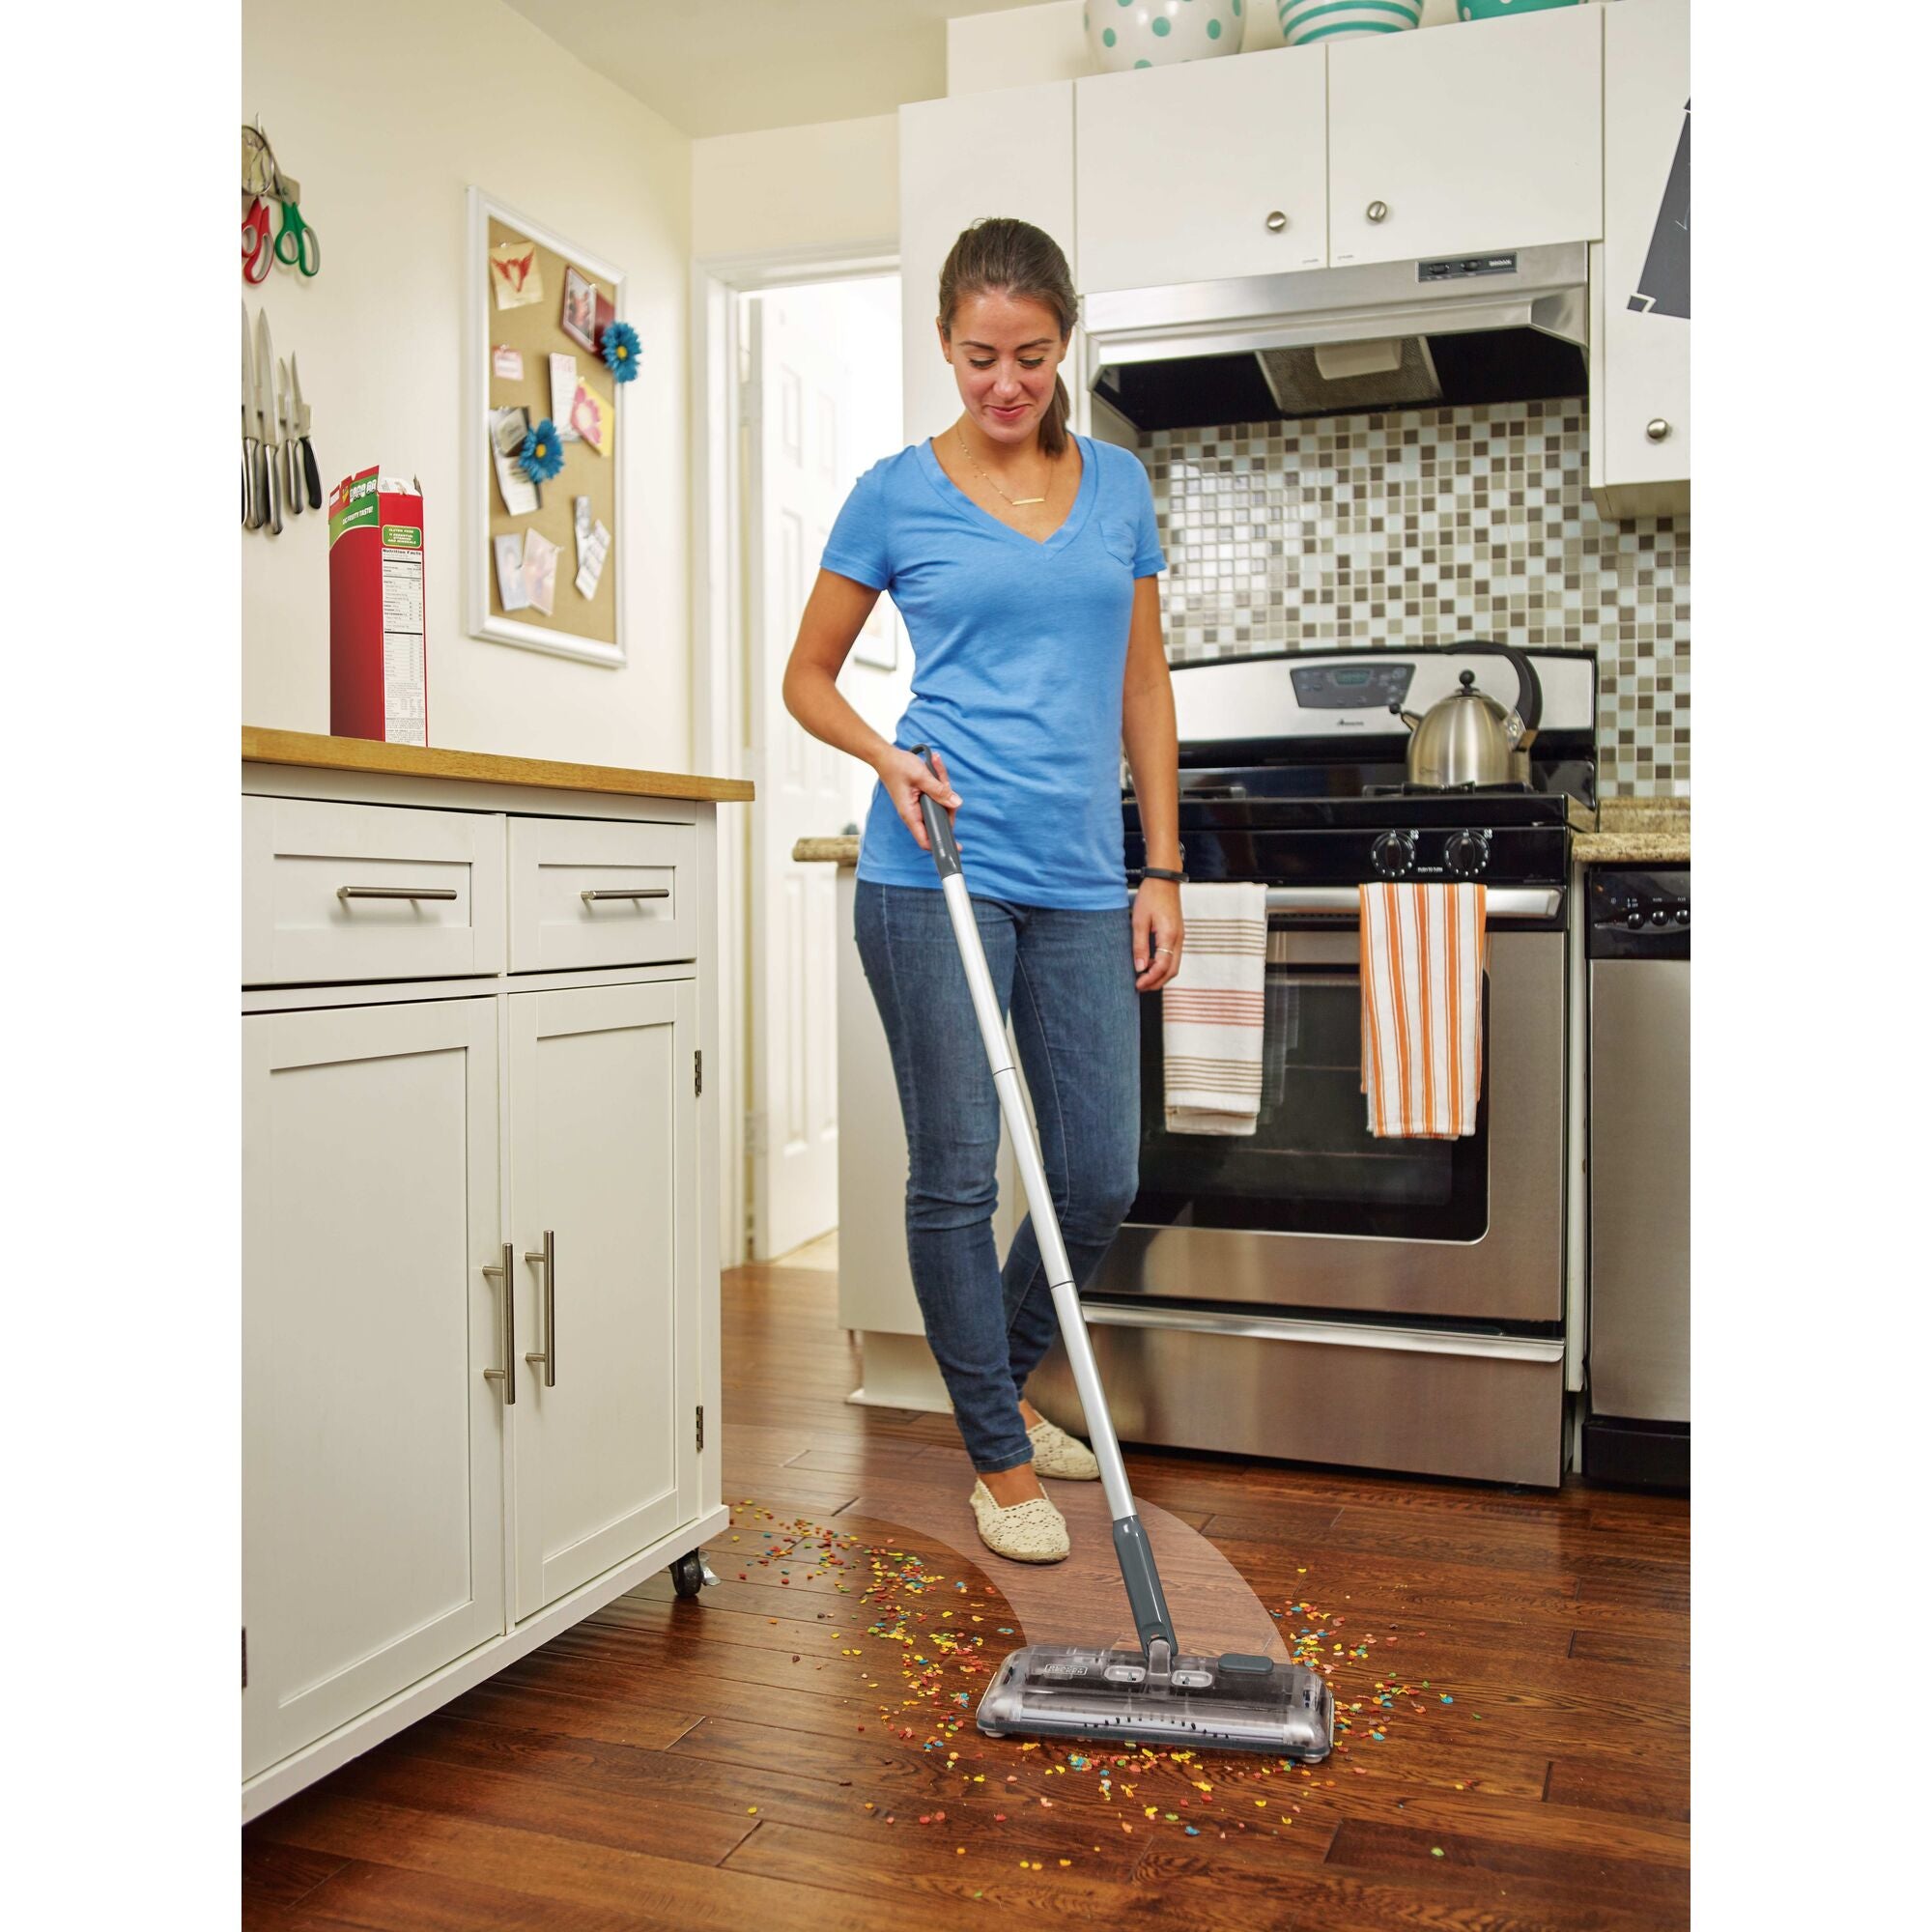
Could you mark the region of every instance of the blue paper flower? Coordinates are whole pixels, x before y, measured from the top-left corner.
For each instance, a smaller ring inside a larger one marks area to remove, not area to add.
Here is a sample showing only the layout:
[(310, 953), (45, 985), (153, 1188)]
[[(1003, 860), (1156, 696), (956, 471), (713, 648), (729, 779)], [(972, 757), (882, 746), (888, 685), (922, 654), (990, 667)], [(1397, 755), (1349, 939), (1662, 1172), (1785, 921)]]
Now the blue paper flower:
[(527, 433), (519, 455), (519, 465), (532, 482), (548, 481), (561, 470), (564, 460), (560, 438), (554, 423), (547, 418), (540, 421)]
[(602, 342), (602, 355), (618, 384), (630, 382), (637, 377), (639, 340), (635, 328), (627, 323), (615, 320), (605, 327)]

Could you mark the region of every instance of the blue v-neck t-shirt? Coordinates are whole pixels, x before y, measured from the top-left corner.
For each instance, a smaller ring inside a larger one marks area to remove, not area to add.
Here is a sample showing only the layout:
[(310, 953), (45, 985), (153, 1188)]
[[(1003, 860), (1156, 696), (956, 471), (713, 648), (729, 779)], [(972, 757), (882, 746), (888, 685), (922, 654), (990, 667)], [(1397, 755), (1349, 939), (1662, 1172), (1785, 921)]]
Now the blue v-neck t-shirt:
[[(1147, 473), (1133, 453), (1076, 435), (1083, 474), (1065, 522), (1042, 543), (1022, 535), (972, 500), (946, 474), (927, 440), (873, 465), (855, 484), (826, 543), (821, 567), (891, 595), (904, 621), (914, 656), (912, 698), (895, 728), (895, 745), (936, 747), (961, 802), (953, 818), (968, 888), (977, 895), (1041, 906), (1096, 910), (1127, 903), (1120, 781), (1123, 681), (1135, 582), (1165, 568)], [(882, 782), (875, 786), (856, 871), (860, 880), (939, 889), (935, 864), (905, 827)]]

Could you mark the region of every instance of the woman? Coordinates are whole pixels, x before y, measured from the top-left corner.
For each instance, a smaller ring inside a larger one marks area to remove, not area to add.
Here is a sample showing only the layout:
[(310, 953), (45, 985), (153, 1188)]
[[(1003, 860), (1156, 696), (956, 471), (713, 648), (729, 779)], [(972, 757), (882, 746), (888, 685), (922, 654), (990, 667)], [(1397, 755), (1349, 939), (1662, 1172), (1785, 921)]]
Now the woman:
[[(922, 792), (949, 811), (1001, 1010), (1009, 1011), (1075, 1282), (1089, 1280), (1137, 1192), (1139, 1029), (1136, 1000), (1172, 978), (1182, 951), (1176, 729), (1155, 580), (1164, 566), (1147, 475), (1132, 454), (1067, 433), (1068, 394), (1059, 376), (1077, 313), (1063, 251), (1042, 231), (1015, 219), (991, 219), (961, 234), (940, 273), (937, 339), (957, 382), (963, 413), (940, 434), (878, 463), (856, 483), (831, 533), (784, 678), (786, 708), (813, 735), (867, 762), (879, 774), (857, 868), (856, 943), (891, 1046), (909, 1149), (906, 1230), (915, 1292), (977, 1478), (970, 1499), (985, 1546), (1015, 1561), (1061, 1561), (1069, 1549), (1065, 1523), (1038, 1478), (1096, 1479), (1094, 1455), (1025, 1401), (1025, 1382), (1056, 1333), (1056, 1317), (1029, 1216), (1000, 1266), (991, 1229), (1001, 1114), (921, 813)], [(892, 591), (916, 656), (912, 700), (889, 744), (838, 695), (834, 681), (882, 588)], [(1118, 787), (1123, 742), (1146, 831), (1148, 874), (1128, 902)], [(936, 772), (906, 748), (931, 745)]]

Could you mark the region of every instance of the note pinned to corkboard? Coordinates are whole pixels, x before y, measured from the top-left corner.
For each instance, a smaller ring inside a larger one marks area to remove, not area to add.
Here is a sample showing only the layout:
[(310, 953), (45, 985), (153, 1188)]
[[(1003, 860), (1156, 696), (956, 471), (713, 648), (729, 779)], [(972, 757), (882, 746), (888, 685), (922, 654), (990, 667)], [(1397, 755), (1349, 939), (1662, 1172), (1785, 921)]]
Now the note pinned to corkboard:
[[(623, 472), (625, 399), (594, 345), (605, 323), (624, 316), (624, 277), (609, 264), (471, 187), (469, 390), (474, 421), (467, 467), (469, 501), (469, 628), (473, 636), (616, 666), (624, 661)], [(526, 412), (530, 427), (551, 420), (558, 434), (562, 469), (534, 485), (499, 449), (516, 436), (509, 411)], [(516, 576), (516, 558), (529, 554), (538, 582), (524, 583)], [(586, 570), (586, 544), (595, 550), (595, 563)]]

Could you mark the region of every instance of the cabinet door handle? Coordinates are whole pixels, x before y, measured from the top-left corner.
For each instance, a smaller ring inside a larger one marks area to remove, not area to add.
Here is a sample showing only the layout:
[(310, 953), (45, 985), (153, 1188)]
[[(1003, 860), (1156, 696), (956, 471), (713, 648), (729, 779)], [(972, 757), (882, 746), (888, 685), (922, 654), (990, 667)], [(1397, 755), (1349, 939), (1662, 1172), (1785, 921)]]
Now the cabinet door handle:
[(1671, 425), (1666, 418), (1658, 417), (1650, 420), (1646, 426), (1646, 437), (1654, 442), (1660, 442), (1667, 438), (1671, 430)]
[(586, 903), (608, 900), (634, 900), (647, 898), (668, 898), (670, 895), (670, 888), (634, 888), (630, 889), (606, 889), (584, 890), (581, 893), (582, 899)]
[(1366, 211), (1366, 218), (1373, 223), (1379, 223), (1387, 217), (1389, 212), (1387, 204), (1379, 199), (1370, 202)]
[(482, 1273), (499, 1284), (502, 1296), (502, 1347), (504, 1367), (500, 1369), (486, 1369), (482, 1372), (486, 1379), (502, 1381), (504, 1406), (514, 1406), (516, 1398), (514, 1298), (514, 1243), (503, 1242), (499, 1264), (483, 1265)]
[(545, 1347), (542, 1351), (527, 1351), (524, 1357), (529, 1363), (543, 1365), (543, 1386), (554, 1387), (555, 1383), (554, 1344), (554, 1298), (555, 1273), (554, 1230), (545, 1230), (542, 1249), (526, 1252), (525, 1261), (540, 1264), (544, 1273), (544, 1325)]
[(1282, 232), (1288, 225), (1288, 217), (1284, 212), (1277, 210), (1271, 212), (1266, 215), (1264, 223), (1267, 230), (1272, 233)]
[(345, 901), (358, 898), (387, 900), (456, 900), (460, 895), (455, 888), (416, 888), (346, 885), (338, 888), (337, 898)]

